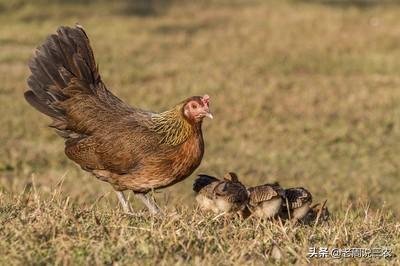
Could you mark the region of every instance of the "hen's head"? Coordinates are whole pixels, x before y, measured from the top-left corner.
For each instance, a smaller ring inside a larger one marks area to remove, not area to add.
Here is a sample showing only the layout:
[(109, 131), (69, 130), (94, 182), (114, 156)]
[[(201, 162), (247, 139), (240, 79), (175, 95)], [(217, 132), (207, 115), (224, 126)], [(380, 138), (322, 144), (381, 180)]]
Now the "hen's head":
[(186, 100), (183, 106), (183, 113), (185, 117), (189, 120), (196, 122), (200, 122), (205, 117), (213, 118), (213, 116), (211, 113), (209, 108), (210, 98), (207, 94), (203, 96), (195, 96), (190, 98)]

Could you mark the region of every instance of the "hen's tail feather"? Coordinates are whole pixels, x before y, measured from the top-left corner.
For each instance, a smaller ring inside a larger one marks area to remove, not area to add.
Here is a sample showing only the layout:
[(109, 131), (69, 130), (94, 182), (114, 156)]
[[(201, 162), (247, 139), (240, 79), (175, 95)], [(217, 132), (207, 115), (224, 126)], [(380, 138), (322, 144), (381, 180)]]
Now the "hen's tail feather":
[[(61, 26), (57, 31), (57, 34), (50, 35), (42, 45), (36, 49), (35, 55), (28, 64), (32, 74), (27, 81), (29, 89), (24, 95), (26, 100), (39, 111), (49, 116), (54, 120), (51, 126), (59, 130), (65, 130), (67, 126), (66, 111), (58, 104), (79, 93), (97, 95), (96, 89), (102, 90), (102, 86), (97, 86), (101, 81), (100, 77), (91, 46), (88, 38), (84, 30), (80, 25), (74, 28)], [(67, 88), (77, 82), (85, 84), (87, 86), (74, 86), (74, 88)], [(59, 135), (70, 136), (69, 132), (65, 132)]]
[(60, 114), (55, 110), (51, 108), (43, 102), (43, 100), (36, 96), (33, 91), (28, 91), (24, 93), (24, 96), (28, 103), (29, 103), (39, 111), (53, 118), (58, 118)]
[(193, 190), (197, 193), (203, 188), (208, 185), (214, 182), (218, 182), (219, 180), (216, 178), (211, 176), (205, 175), (198, 175), (198, 176), (195, 181), (193, 185)]

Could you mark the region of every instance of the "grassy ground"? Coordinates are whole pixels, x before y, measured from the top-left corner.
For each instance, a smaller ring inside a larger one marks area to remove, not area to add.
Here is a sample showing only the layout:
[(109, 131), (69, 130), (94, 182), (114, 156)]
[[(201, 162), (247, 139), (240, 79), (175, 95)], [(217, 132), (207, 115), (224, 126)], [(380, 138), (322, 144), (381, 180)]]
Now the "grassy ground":
[[(143, 2), (117, 1), (112, 5), (97, 1), (58, 1), (40, 0), (30, 3), (0, 0), (0, 125), (0, 255), (0, 264), (142, 264), (241, 264), (245, 263), (262, 264), (271, 259), (270, 252), (274, 242), (283, 251), (282, 263), (342, 263), (338, 260), (309, 260), (306, 255), (309, 247), (390, 247), (394, 254), (400, 254), (400, 225), (396, 219), (400, 214), (399, 196), (400, 184), (400, 92), (399, 5), (394, 1), (383, 4), (373, 1), (219, 1), (157, 1)], [(35, 47), (61, 24), (72, 25), (77, 22), (85, 26), (91, 39), (103, 78), (116, 94), (131, 104), (159, 112), (190, 95), (210, 94), (215, 119), (204, 123), (206, 150), (202, 165), (195, 171), (218, 175), (235, 170), (247, 185), (278, 181), (284, 186), (304, 186), (312, 192), (316, 201), (327, 200), (333, 218), (325, 225), (313, 227), (254, 221), (226, 220), (201, 213), (195, 208), (191, 186), (194, 177), (156, 194), (158, 201), (166, 208), (167, 218), (150, 218), (141, 205), (131, 200), (138, 212), (136, 216), (125, 216), (120, 211), (110, 186), (83, 172), (63, 155), (63, 142), (46, 126), (49, 121), (25, 103), (22, 96), (29, 72), (26, 63)], [(400, 260), (396, 257), (389, 259), (345, 259), (349, 263), (369, 262), (396, 264)]]

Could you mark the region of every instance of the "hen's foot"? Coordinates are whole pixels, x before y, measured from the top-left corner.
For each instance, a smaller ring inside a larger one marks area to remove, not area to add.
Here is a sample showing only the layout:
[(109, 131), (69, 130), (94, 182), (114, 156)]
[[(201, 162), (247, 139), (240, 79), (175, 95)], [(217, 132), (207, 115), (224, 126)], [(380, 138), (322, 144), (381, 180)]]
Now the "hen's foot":
[(117, 196), (122, 207), (124, 212), (128, 214), (132, 214), (132, 210), (130, 205), (128, 201), (126, 200), (125, 196), (122, 191), (116, 191)]
[(147, 194), (139, 193), (134, 193), (136, 197), (137, 198), (141, 200), (146, 206), (152, 214), (163, 214), (161, 210), (154, 200), (155, 199)]

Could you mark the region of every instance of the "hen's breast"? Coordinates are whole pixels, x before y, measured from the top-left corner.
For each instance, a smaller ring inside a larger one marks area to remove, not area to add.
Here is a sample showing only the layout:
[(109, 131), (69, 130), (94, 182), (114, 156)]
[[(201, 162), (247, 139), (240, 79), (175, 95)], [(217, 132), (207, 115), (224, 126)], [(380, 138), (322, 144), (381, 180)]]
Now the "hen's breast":
[(190, 138), (178, 148), (175, 154), (171, 168), (172, 171), (170, 176), (174, 176), (177, 180), (176, 182), (180, 181), (185, 178), (189, 176), (200, 164), (204, 153), (204, 145), (203, 140), (201, 135), (198, 137), (194, 136)]
[(140, 164), (129, 173), (122, 178), (119, 178), (118, 182), (122, 190), (130, 189), (136, 192), (147, 192), (153, 189), (158, 189), (170, 186), (181, 181), (191, 175), (196, 168), (200, 165), (204, 152), (204, 146), (202, 134), (189, 137), (187, 141), (177, 146), (167, 148), (160, 146), (159, 151), (147, 156), (141, 160)]

